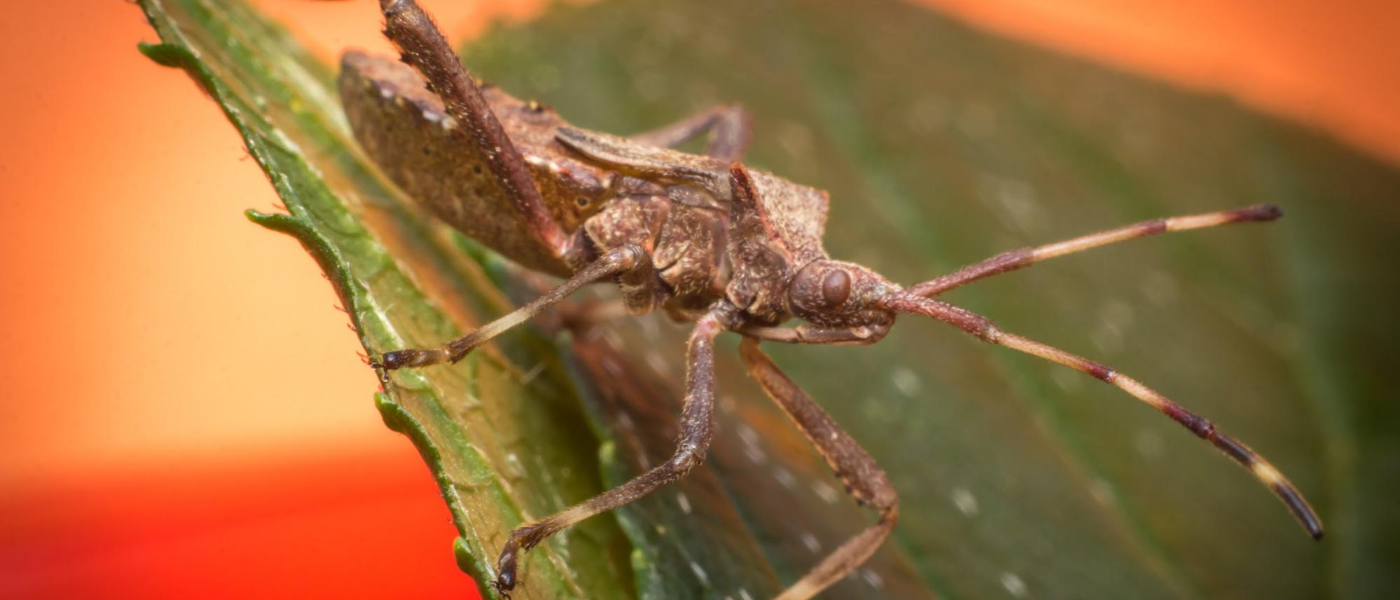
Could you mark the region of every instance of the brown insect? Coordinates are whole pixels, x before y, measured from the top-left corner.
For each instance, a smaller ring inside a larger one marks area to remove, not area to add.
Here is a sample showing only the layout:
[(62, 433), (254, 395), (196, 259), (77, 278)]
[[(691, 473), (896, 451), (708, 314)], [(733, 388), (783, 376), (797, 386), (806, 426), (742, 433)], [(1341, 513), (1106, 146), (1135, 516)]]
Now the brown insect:
[[(575, 128), (538, 103), (520, 101), (471, 77), (427, 15), (411, 0), (381, 0), (388, 38), (401, 49), (403, 63), (353, 52), (343, 58), (340, 90), (348, 118), (361, 145), (389, 177), (441, 219), (525, 267), (565, 278), (565, 282), (519, 309), (438, 348), (385, 352), (373, 365), (385, 370), (455, 362), (492, 338), (524, 322), (587, 284), (615, 279), (628, 312), (639, 315), (661, 308), (675, 319), (696, 322), (688, 342), (686, 389), (678, 447), (672, 458), (627, 483), (559, 513), (518, 527), (511, 533), (498, 560), (494, 588), (505, 597), (516, 585), (519, 553), (585, 518), (623, 506), (684, 475), (703, 460), (710, 441), (714, 401), (713, 339), (724, 330), (742, 335), (741, 354), (750, 372), (812, 442), (858, 502), (879, 512), (879, 521), (843, 544), (779, 596), (780, 600), (809, 599), (867, 560), (894, 528), (898, 513), (897, 495), (880, 466), (758, 348), (760, 342), (867, 345), (883, 339), (900, 312), (932, 317), (988, 342), (1057, 362), (1116, 386), (1167, 415), (1250, 470), (1279, 497), (1314, 538), (1322, 537), (1321, 521), (1296, 489), (1267, 461), (1211, 423), (1133, 379), (1094, 361), (1002, 330), (985, 317), (934, 298), (945, 291), (1051, 258), (1157, 233), (1278, 219), (1280, 209), (1267, 205), (1148, 221), (1039, 247), (1012, 250), (907, 289), (862, 266), (830, 259), (821, 245), (828, 194), (739, 163), (751, 136), (747, 115), (738, 107), (717, 107), (656, 131), (626, 138)], [(705, 134), (710, 139), (704, 155), (688, 154), (670, 148)], [(806, 323), (793, 327), (779, 326), (794, 317)]]

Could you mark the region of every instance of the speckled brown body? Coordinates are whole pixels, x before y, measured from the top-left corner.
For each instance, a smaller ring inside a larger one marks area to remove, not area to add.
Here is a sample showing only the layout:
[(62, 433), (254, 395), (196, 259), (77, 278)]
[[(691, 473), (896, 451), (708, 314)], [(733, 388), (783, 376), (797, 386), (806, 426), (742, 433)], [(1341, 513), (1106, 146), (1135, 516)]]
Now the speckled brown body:
[[(807, 600), (864, 563), (892, 532), (899, 514), (897, 494), (880, 466), (758, 348), (759, 342), (868, 345), (885, 337), (898, 313), (922, 315), (949, 324), (986, 342), (1059, 363), (1117, 387), (1162, 412), (1249, 469), (1278, 496), (1314, 537), (1322, 536), (1321, 522), (1296, 489), (1266, 460), (1204, 419), (1137, 381), (1094, 361), (1002, 330), (985, 317), (933, 298), (948, 290), (1057, 256), (1158, 233), (1279, 218), (1278, 208), (1266, 205), (1144, 222), (1039, 247), (1013, 250), (904, 290), (866, 267), (830, 259), (820, 244), (829, 207), (826, 193), (741, 164), (750, 131), (742, 109), (721, 106), (659, 130), (627, 138), (570, 127), (551, 110), (473, 81), (426, 14), (411, 0), (380, 0), (388, 35), (412, 69), (391, 60), (351, 52), (344, 57), (340, 88), (347, 115), (360, 144), (389, 177), (442, 220), (526, 267), (567, 278), (540, 298), (437, 348), (408, 348), (383, 353), (373, 361), (389, 386), (388, 370), (452, 362), (593, 282), (615, 280), (628, 310), (636, 315), (664, 307), (676, 319), (696, 321), (687, 346), (686, 392), (676, 452), (671, 459), (617, 487), (559, 513), (521, 524), (504, 542), (492, 585), (502, 598), (516, 587), (520, 553), (585, 518), (623, 506), (682, 476), (702, 461), (711, 438), (714, 405), (714, 338), (726, 329), (745, 337), (740, 353), (751, 374), (818, 450), (857, 501), (877, 512), (879, 519), (836, 548), (776, 600)], [(680, 152), (671, 148), (706, 132), (711, 140), (703, 155)], [(792, 327), (778, 326), (794, 316), (805, 323)]]
[(528, 217), (513, 206), (498, 177), (491, 172), (477, 146), (468, 143), (456, 120), (446, 114), (442, 100), (425, 87), (422, 76), (395, 60), (350, 51), (343, 57), (339, 92), (359, 144), (388, 177), (444, 222), (527, 268), (565, 277), (622, 243), (636, 244), (651, 255), (655, 281), (636, 283), (640, 290), (629, 295), (629, 306), (637, 313), (665, 305), (673, 316), (691, 315), (719, 298), (730, 273), (725, 234), (730, 219), (727, 205), (693, 186), (659, 184), (630, 176), (586, 158), (558, 141), (558, 130), (569, 126), (554, 111), (539, 104), (518, 100), (498, 88), (483, 86), (483, 96), (520, 153), (549, 214), (567, 240), (561, 249), (540, 242)]

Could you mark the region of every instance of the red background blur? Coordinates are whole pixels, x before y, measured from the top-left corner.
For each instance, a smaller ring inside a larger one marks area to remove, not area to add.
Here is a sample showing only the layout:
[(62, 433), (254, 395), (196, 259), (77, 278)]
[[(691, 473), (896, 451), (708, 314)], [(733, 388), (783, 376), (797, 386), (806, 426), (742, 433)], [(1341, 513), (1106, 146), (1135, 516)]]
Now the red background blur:
[[(0, 377), (0, 597), (470, 597), (475, 587), (452, 565), (450, 517), (410, 443), (384, 428), (370, 400), (376, 381), (355, 355), (358, 347), (328, 285), (294, 241), (251, 225), (240, 214), (244, 208), (270, 209), (277, 198), (219, 111), (181, 72), (158, 67), (135, 52), (136, 41), (155, 41), (136, 6), (112, 1), (29, 3), (22, 18), (0, 19), (0, 209)], [(1226, 91), (1265, 110), (1313, 124), (1395, 163), (1400, 156), (1400, 51), (1392, 38), (1400, 3), (1351, 1), (1343, 13), (1310, 0), (1059, 0), (920, 0), (998, 31), (1189, 86)], [(301, 31), (327, 59), (344, 45), (380, 48), (374, 4), (265, 0), (260, 3)], [(526, 19), (541, 2), (423, 2), (456, 37), (467, 36), (494, 14)]]

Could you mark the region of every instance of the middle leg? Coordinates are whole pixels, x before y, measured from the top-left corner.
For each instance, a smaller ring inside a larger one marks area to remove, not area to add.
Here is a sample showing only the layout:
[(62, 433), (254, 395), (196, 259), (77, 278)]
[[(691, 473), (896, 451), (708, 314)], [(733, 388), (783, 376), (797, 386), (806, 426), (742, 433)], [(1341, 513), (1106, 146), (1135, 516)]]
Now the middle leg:
[(689, 338), (687, 356), (686, 394), (681, 417), (681, 434), (675, 454), (666, 462), (621, 485), (582, 503), (548, 517), (527, 523), (512, 531), (498, 560), (496, 578), (493, 584), (498, 592), (504, 593), (513, 589), (517, 582), (518, 553), (532, 548), (546, 538), (587, 518), (628, 504), (681, 477), (703, 461), (711, 439), (714, 408), (714, 338), (723, 330), (714, 315), (707, 315), (697, 322)]
[(769, 395), (797, 425), (800, 430), (817, 449), (859, 504), (872, 508), (879, 513), (879, 521), (850, 539), (824, 559), (805, 576), (782, 593), (774, 600), (806, 600), (819, 593), (864, 563), (883, 543), (894, 527), (898, 517), (898, 497), (886, 474), (856, 441), (845, 432), (759, 349), (757, 338), (745, 337), (740, 346), (741, 356), (751, 374)]

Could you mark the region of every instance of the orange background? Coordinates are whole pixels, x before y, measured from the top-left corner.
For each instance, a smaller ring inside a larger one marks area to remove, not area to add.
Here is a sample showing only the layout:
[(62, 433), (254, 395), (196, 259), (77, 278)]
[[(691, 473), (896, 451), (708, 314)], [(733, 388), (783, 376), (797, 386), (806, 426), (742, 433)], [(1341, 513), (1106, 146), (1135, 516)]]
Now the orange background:
[[(0, 378), (0, 597), (464, 597), (475, 588), (453, 566), (449, 516), (412, 445), (384, 428), (369, 398), (375, 384), (328, 286), (295, 242), (252, 226), (240, 215), (243, 208), (269, 209), (278, 200), (218, 109), (180, 72), (158, 67), (135, 52), (136, 41), (155, 41), (137, 7), (112, 1), (30, 3), (23, 17), (0, 20), (0, 209)], [(1311, 1), (979, 0), (921, 0), (999, 31), (1190, 86), (1227, 91), (1258, 107), (1317, 125), (1396, 164), (1400, 159), (1400, 55), (1392, 38), (1400, 4), (1351, 2), (1344, 13)], [(262, 1), (271, 11), (303, 31), (327, 57), (346, 44), (380, 47), (374, 2)], [(541, 2), (477, 2), (424, 2), (455, 37), (474, 32), (489, 15), (529, 16)]]

